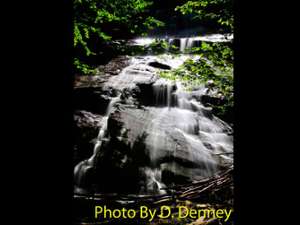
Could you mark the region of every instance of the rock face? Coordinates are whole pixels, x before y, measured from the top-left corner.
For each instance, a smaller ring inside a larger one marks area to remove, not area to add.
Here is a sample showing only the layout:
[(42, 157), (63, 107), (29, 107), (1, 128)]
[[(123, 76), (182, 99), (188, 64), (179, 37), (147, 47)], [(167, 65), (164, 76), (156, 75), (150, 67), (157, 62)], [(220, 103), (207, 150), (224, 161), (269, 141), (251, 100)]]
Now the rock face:
[[(138, 144), (142, 147), (137, 150), (141, 154), (142, 162), (140, 166), (156, 168), (163, 174), (159, 182), (166, 183), (174, 182), (179, 183), (183, 182), (188, 182), (212, 175), (217, 171), (219, 166), (225, 161), (230, 162), (230, 158), (221, 158), (217, 153), (230, 152), (232, 139), (225, 133), (230, 129), (216, 119), (213, 120), (214, 128), (210, 123), (208, 119), (204, 119), (196, 112), (178, 108), (166, 108), (146, 107), (142, 109), (119, 105), (120, 106), (111, 113), (108, 123), (108, 129), (110, 138), (120, 142), (113, 151), (120, 152), (122, 156), (119, 160), (122, 166), (131, 161), (140, 160), (137, 158), (131, 158), (130, 153)], [(206, 147), (206, 142), (211, 147)], [(126, 148), (129, 152), (123, 152)]]
[(110, 101), (110, 97), (108, 96), (111, 94), (108, 90), (105, 94), (105, 91), (104, 93), (101, 87), (83, 87), (81, 88), (76, 88), (74, 91), (74, 100), (75, 108), (78, 110), (83, 110), (102, 115), (104, 114), (108, 105)]
[(89, 157), (93, 154), (93, 151), (95, 143), (95, 137), (97, 137), (98, 131), (101, 124), (100, 123), (102, 116), (98, 115), (85, 111), (76, 111), (74, 116), (75, 126), (75, 133), (74, 131), (75, 136), (74, 151), (75, 149), (74, 156), (74, 161), (75, 165), (81, 161)]
[(128, 60), (129, 59), (125, 56), (121, 56), (117, 57), (112, 60), (107, 64), (103, 66), (99, 66), (99, 71), (105, 74), (116, 75), (118, 75), (121, 71), (121, 70), (129, 65)]
[[(193, 92), (186, 92), (179, 83), (173, 82), (159, 78), (156, 74), (159, 69), (149, 66), (143, 57), (139, 59), (135, 58), (132, 64), (124, 69), (119, 75), (110, 77), (98, 90), (94, 97), (87, 96), (106, 110), (92, 110), (99, 112), (102, 116), (96, 117), (84, 112), (81, 117), (85, 124), (94, 124), (98, 126), (98, 135), (93, 134), (96, 140), (93, 153), (77, 164), (74, 171), (76, 193), (112, 192), (125, 193), (159, 194), (164, 193), (163, 188), (169, 185), (190, 182), (212, 175), (219, 170), (232, 164), (232, 129), (224, 122), (213, 115), (210, 109), (205, 107), (201, 102), (201, 98), (205, 93), (205, 89), (201, 87)], [(92, 122), (93, 118), (99, 122)]]

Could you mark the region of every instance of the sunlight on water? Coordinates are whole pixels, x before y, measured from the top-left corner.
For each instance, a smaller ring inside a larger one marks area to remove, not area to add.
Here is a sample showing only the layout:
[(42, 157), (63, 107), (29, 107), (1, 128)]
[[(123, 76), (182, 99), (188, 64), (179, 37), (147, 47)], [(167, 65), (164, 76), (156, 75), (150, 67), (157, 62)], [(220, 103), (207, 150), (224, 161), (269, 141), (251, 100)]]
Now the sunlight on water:
[[(166, 187), (162, 179), (162, 171), (166, 170), (174, 174), (181, 175), (188, 175), (193, 179), (197, 179), (213, 175), (218, 169), (219, 162), (232, 163), (233, 138), (224, 131), (229, 127), (214, 116), (208, 116), (210, 111), (198, 100), (193, 96), (200, 96), (206, 93), (206, 89), (204, 85), (198, 85), (198, 89), (191, 92), (186, 91), (180, 82), (167, 80), (159, 77), (158, 73), (161, 69), (148, 65), (152, 62), (157, 62), (177, 69), (186, 59), (197, 59), (197, 57), (192, 55), (182, 54), (176, 56), (169, 54), (163, 54), (157, 56), (149, 55), (132, 57), (130, 61), (130, 65), (124, 69), (117, 76), (111, 76), (103, 87), (108, 89), (111, 88), (121, 92), (126, 88), (134, 88), (138, 84), (147, 84), (152, 86), (153, 91), (154, 105), (144, 107), (149, 121), (141, 132), (147, 133), (147, 137), (145, 143), (151, 162), (151, 168), (147, 167), (139, 168), (145, 177), (145, 182), (141, 187), (141, 193), (165, 193), (162, 189)], [(107, 138), (107, 125), (110, 114), (116, 104), (120, 99), (120, 95), (111, 99), (104, 116), (101, 121), (99, 132), (92, 156), (76, 165), (74, 169), (75, 188), (75, 192), (80, 193), (84, 192), (84, 186), (87, 174), (94, 166), (97, 153), (101, 151), (102, 141)], [(210, 35), (201, 37), (185, 38), (180, 38), (180, 49), (182, 52), (187, 48), (192, 47), (194, 42), (199, 40), (220, 41), (226, 41), (232, 37), (225, 38), (224, 35)], [(140, 38), (134, 40), (137, 45), (148, 45), (154, 40), (150, 38)], [(174, 161), (179, 157), (183, 162)], [(169, 158), (165, 159), (167, 155)]]

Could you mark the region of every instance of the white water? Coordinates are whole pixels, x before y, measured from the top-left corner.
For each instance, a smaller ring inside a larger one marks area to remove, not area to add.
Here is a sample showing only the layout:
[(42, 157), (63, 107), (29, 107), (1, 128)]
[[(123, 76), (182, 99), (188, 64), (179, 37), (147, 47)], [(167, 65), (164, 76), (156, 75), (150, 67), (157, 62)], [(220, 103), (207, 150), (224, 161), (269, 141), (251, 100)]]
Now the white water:
[(84, 186), (85, 180), (85, 176), (88, 171), (89, 170), (94, 168), (95, 164), (95, 160), (98, 152), (100, 151), (102, 143), (106, 135), (107, 131), (107, 126), (109, 115), (115, 103), (120, 99), (120, 94), (119, 96), (112, 98), (106, 110), (105, 116), (101, 119), (99, 132), (97, 138), (96, 142), (94, 147), (93, 154), (89, 159), (82, 161), (76, 165), (74, 169), (75, 191), (77, 193), (83, 193), (86, 191), (80, 187)]
[[(180, 41), (180, 51), (183, 52), (185, 51), (185, 49), (191, 48), (193, 43), (195, 40), (194, 38), (181, 38)], [(171, 43), (170, 40), (169, 43)]]
[[(172, 148), (172, 146), (166, 146), (169, 144), (168, 139), (170, 136), (168, 131), (174, 129), (182, 134), (188, 144), (187, 146), (188, 158), (193, 161), (205, 166), (207, 170), (203, 170), (203, 176), (212, 176), (217, 170), (218, 160), (213, 156), (219, 154), (232, 152), (233, 148), (232, 143), (232, 138), (223, 132), (224, 127), (216, 118), (210, 119), (204, 116), (202, 110), (207, 110), (203, 105), (192, 98), (190, 93), (183, 91), (177, 81), (177, 89), (174, 93), (177, 97), (177, 107), (170, 107), (170, 103), (167, 103), (167, 107), (161, 108), (153, 108), (155, 116), (156, 115), (149, 125), (148, 130), (150, 142), (153, 142), (153, 147), (151, 153), (150, 153), (152, 161), (155, 161), (161, 157), (161, 153), (166, 149)], [(230, 162), (232, 162), (232, 157), (227, 155), (221, 157)], [(208, 142), (212, 147), (212, 149), (208, 149), (202, 142)], [(176, 155), (176, 151), (172, 152), (173, 157)]]
[(205, 42), (228, 42), (233, 40), (233, 34), (224, 34), (226, 35), (218, 34), (209, 34), (211, 35), (206, 35), (195, 37), (183, 37), (179, 38), (175, 37), (167, 37), (159, 38), (155, 37), (137, 38), (131, 41), (133, 45), (144, 46), (148, 46), (156, 40), (159, 39), (166, 40), (169, 44), (173, 44), (175, 40), (179, 40), (179, 46), (178, 46), (181, 52), (185, 52), (185, 50), (189, 48), (194, 47), (194, 45), (202, 41)]
[[(188, 162), (192, 162), (199, 165), (199, 169), (187, 168), (175, 161), (162, 163), (158, 167), (154, 168), (147, 167), (142, 169), (146, 178), (146, 186), (141, 188), (141, 193), (166, 193), (162, 189), (166, 187), (162, 180), (162, 170), (166, 168), (175, 173), (180, 174), (188, 174), (194, 180), (213, 175), (218, 169), (218, 165), (222, 163), (232, 163), (233, 141), (231, 136), (227, 135), (224, 131), (224, 124), (218, 119), (213, 116), (209, 118), (203, 112), (209, 110), (192, 96), (192, 92), (187, 92), (179, 81), (172, 81), (160, 78), (156, 75), (160, 69), (149, 66), (148, 64), (155, 61), (163, 64), (168, 65), (172, 68), (177, 68), (187, 59), (197, 59), (197, 57), (190, 55), (184, 55), (174, 56), (170, 54), (164, 54), (157, 56), (140, 56), (132, 58), (129, 65), (118, 76), (112, 76), (104, 86), (106, 88), (112, 88), (121, 92), (126, 88), (132, 88), (139, 83), (148, 83), (152, 84), (155, 101), (155, 105), (145, 107), (152, 112), (152, 119), (144, 130), (149, 134), (147, 138), (147, 145), (152, 163), (156, 165), (157, 161), (167, 153), (171, 157), (180, 157)], [(85, 181), (85, 174), (94, 167), (96, 154), (101, 150), (102, 141), (106, 138), (107, 130), (107, 122), (113, 107), (119, 99), (119, 97), (112, 98), (107, 108), (106, 115), (102, 118), (101, 125), (95, 146), (93, 155), (88, 159), (81, 162), (74, 168), (74, 174), (76, 187), (75, 192), (79, 193), (84, 192), (83, 185)], [(194, 41), (200, 40), (219, 41), (226, 41), (224, 36), (216, 35), (211, 36), (190, 38), (180, 38), (180, 49), (183, 53), (186, 48), (192, 47)], [(183, 147), (178, 143), (179, 147), (170, 144), (175, 142), (170, 140), (178, 137), (185, 140)], [(136, 43), (142, 45), (148, 45), (154, 39), (135, 39)], [(199, 85), (198, 90), (193, 92), (193, 94), (201, 95), (205, 93), (206, 89), (203, 85)]]
[(161, 105), (169, 107), (171, 106), (171, 100), (172, 88), (173, 86), (171, 81), (164, 79), (158, 79), (153, 85), (154, 96), (155, 100), (157, 106)]

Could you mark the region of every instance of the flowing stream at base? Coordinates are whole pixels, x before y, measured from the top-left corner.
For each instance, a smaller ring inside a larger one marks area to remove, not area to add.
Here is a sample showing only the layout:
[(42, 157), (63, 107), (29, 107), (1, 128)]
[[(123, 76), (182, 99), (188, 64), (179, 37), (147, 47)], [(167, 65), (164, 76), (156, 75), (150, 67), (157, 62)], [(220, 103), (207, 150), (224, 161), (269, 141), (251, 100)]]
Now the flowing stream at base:
[[(111, 89), (115, 90), (119, 93), (116, 97), (112, 97), (107, 107), (106, 112), (101, 121), (99, 132), (92, 156), (76, 165), (74, 169), (75, 189), (75, 193), (86, 193), (85, 184), (88, 171), (96, 166), (98, 156), (104, 140), (109, 141), (111, 137), (108, 133), (108, 121), (114, 108), (121, 100), (121, 94), (124, 90), (133, 89), (138, 85), (146, 82), (151, 83), (153, 94), (153, 104), (145, 105), (141, 115), (137, 122), (147, 121), (140, 128), (140, 133), (145, 132), (147, 136), (145, 141), (145, 145), (148, 151), (151, 162), (151, 166), (147, 166), (140, 168), (145, 176), (145, 183), (141, 186), (140, 193), (160, 194), (165, 193), (164, 189), (167, 185), (162, 179), (162, 171), (167, 171), (179, 177), (190, 177), (192, 181), (210, 176), (217, 172), (220, 166), (232, 165), (233, 140), (230, 134), (231, 129), (227, 124), (211, 114), (210, 109), (205, 107), (198, 99), (208, 91), (205, 85), (199, 85), (193, 91), (187, 92), (180, 81), (171, 81), (156, 76), (161, 69), (150, 66), (151, 62), (158, 62), (171, 68), (176, 68), (182, 64), (186, 59), (197, 59), (197, 56), (182, 54), (178, 56), (174, 56), (170, 54), (165, 54), (156, 56), (150, 55), (142, 56), (138, 56), (131, 58), (130, 65), (124, 69), (119, 75), (111, 77), (104, 85), (104, 89)], [(181, 52), (194, 45), (195, 41), (206, 40), (202, 37), (196, 38), (181, 38), (179, 42)], [(131, 118), (126, 116), (140, 109), (128, 109), (124, 115), (124, 123), (129, 128), (135, 125)], [(147, 39), (137, 39), (135, 43), (142, 44), (147, 43)], [(169, 39), (170, 43), (175, 39)], [(216, 40), (215, 35), (212, 40)], [(168, 156), (170, 160), (165, 160)], [(123, 161), (128, 160), (124, 157)]]

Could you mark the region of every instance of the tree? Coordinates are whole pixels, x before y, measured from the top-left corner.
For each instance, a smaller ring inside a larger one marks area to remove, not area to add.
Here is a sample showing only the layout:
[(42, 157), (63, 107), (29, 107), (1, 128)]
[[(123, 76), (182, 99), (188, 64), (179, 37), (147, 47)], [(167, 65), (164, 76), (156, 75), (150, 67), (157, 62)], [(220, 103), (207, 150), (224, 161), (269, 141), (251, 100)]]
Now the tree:
[(75, 55), (76, 53), (74, 64), (81, 72), (88, 73), (90, 68), (86, 65), (82, 64), (81, 59), (98, 54), (99, 49), (98, 49), (101, 44), (119, 38), (127, 38), (135, 34), (141, 34), (145, 31), (162, 25), (163, 23), (148, 15), (147, 11), (152, 4), (152, 0), (74, 0), (74, 39)]
[(193, 18), (197, 20), (207, 21), (214, 22), (220, 26), (220, 28), (230, 32), (233, 32), (233, 0), (191, 0), (186, 2), (182, 5), (181, 6), (177, 6), (175, 10), (180, 12), (184, 15), (189, 14), (193, 15)]

